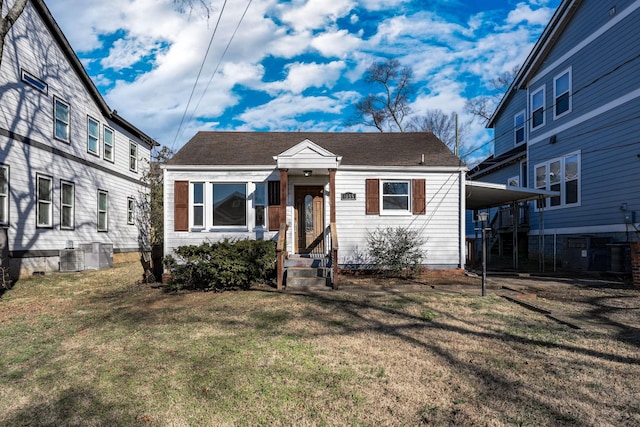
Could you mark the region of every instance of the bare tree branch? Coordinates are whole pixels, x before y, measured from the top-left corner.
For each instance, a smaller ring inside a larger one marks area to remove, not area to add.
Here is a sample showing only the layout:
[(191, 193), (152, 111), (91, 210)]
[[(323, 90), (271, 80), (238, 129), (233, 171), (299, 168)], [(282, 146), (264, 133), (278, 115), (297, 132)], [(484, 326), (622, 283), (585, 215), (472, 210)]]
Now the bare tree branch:
[(488, 82), (487, 87), (493, 93), (490, 95), (483, 95), (466, 101), (465, 106), (465, 111), (480, 119), (485, 122), (489, 121), (493, 113), (499, 104), (502, 98), (513, 81), (519, 70), (519, 67), (515, 66), (512, 70), (501, 73), (499, 75)]
[(439, 109), (431, 109), (421, 116), (414, 116), (409, 123), (406, 130), (415, 131), (431, 132), (437, 137), (455, 153), (456, 142), (456, 126), (457, 128), (457, 132), (458, 146), (460, 147), (465, 144), (469, 131), (469, 123), (459, 123), (456, 125), (456, 113), (452, 113), (448, 115)]
[[(4, 47), (5, 39), (9, 31), (15, 22), (23, 12), (28, 0), (16, 0), (13, 5), (8, 12), (4, 17), (0, 17), (0, 65), (1, 65)], [(4, 0), (0, 0), (0, 14), (2, 13)]]

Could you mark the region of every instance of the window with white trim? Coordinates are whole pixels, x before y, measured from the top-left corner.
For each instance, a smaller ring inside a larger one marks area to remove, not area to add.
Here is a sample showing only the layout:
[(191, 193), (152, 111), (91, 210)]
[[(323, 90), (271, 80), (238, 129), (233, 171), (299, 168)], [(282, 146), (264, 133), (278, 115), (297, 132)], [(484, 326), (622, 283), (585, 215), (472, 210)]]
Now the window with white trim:
[(514, 116), (514, 140), (516, 145), (521, 144), (525, 139), (525, 112), (524, 110)]
[(70, 132), (69, 128), (70, 126), (70, 109), (69, 105), (58, 98), (54, 96), (54, 137), (59, 140), (66, 142), (69, 142), (69, 138)]
[(193, 212), (191, 222), (193, 228), (205, 228), (205, 219), (204, 188), (205, 184), (201, 182), (193, 182), (192, 185), (192, 207), (191, 211)]
[(136, 143), (132, 141), (130, 141), (129, 154), (129, 169), (132, 171), (137, 172), (138, 170), (138, 147)]
[(114, 130), (104, 125), (103, 130), (103, 159), (113, 162), (114, 160), (114, 148), (115, 134)]
[(265, 227), (266, 223), (266, 196), (266, 183), (255, 183), (254, 198), (255, 222), (255, 227)]
[(97, 195), (97, 230), (103, 232), (108, 232), (108, 192), (103, 190), (98, 190)]
[(92, 154), (99, 155), (98, 151), (99, 135), (100, 134), (99, 127), (99, 122), (88, 115), (87, 120), (87, 151)]
[(507, 180), (507, 184), (508, 186), (519, 187), (520, 185), (520, 183), (519, 176), (513, 176)]
[(135, 220), (135, 199), (130, 197), (128, 198), (127, 199), (127, 224), (133, 225), (135, 223), (134, 218)]
[(571, 68), (554, 78), (554, 119), (561, 117), (570, 112), (572, 108), (571, 95)]
[(531, 94), (531, 129), (535, 129), (540, 127), (545, 124), (545, 93), (544, 86), (543, 86)]
[(75, 185), (71, 182), (60, 180), (60, 229), (74, 229), (75, 203)]
[(246, 183), (212, 183), (212, 206), (213, 226), (247, 226)]
[(404, 214), (411, 213), (410, 198), (410, 181), (387, 181), (381, 180), (381, 214)]
[(553, 159), (535, 166), (535, 188), (543, 190), (560, 192), (560, 195), (549, 198), (549, 200), (539, 201), (537, 205), (538, 208), (543, 207), (552, 208), (570, 206), (575, 206), (580, 204), (580, 153), (572, 153), (565, 156)]
[(9, 166), (5, 165), (0, 165), (0, 225), (7, 225), (9, 222)]
[(36, 226), (39, 228), (51, 228), (53, 225), (52, 218), (53, 196), (53, 179), (48, 176), (37, 174), (36, 179)]

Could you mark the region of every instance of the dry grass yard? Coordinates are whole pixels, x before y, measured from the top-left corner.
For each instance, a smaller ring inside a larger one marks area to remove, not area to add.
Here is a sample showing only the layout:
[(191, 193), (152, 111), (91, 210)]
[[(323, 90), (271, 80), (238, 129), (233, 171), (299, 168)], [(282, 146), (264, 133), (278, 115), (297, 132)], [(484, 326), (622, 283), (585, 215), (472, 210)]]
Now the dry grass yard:
[(520, 298), (582, 324), (581, 330), (503, 298), (501, 286), (493, 280), (488, 297), (461, 291), (478, 290), (480, 279), (448, 274), (427, 274), (415, 282), (375, 281), (371, 278), (345, 277), (342, 289), (278, 293), (264, 286), (245, 292), (168, 294), (159, 288), (134, 283), (142, 271), (132, 263), (108, 271), (50, 275), (21, 281), (0, 297), (0, 426), (99, 426), (328, 425), (530, 426), (553, 425), (608, 426), (640, 425), (640, 290), (620, 286), (561, 284), (554, 287), (532, 279), (509, 282), (521, 291)]

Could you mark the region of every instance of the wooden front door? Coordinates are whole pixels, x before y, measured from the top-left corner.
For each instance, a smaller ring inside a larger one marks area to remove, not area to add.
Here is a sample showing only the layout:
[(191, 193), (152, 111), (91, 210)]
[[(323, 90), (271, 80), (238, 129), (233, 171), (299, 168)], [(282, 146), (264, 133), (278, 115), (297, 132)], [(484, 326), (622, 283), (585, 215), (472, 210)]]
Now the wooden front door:
[(324, 201), (323, 196), (324, 190), (322, 186), (304, 186), (295, 188), (295, 213), (297, 237), (297, 252), (303, 254), (324, 254)]

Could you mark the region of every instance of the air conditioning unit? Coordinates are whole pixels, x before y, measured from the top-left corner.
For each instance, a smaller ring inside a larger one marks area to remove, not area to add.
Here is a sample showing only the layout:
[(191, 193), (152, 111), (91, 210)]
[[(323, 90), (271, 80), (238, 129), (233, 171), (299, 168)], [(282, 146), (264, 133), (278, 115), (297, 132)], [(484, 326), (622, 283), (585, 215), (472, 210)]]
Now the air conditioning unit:
[(85, 255), (83, 251), (79, 249), (65, 249), (59, 251), (59, 272), (74, 272), (81, 271), (85, 269)]
[(104, 243), (94, 242), (95, 243), (83, 244), (79, 244), (80, 248), (84, 253), (84, 257), (85, 269), (99, 269), (111, 267), (113, 266), (113, 245)]

